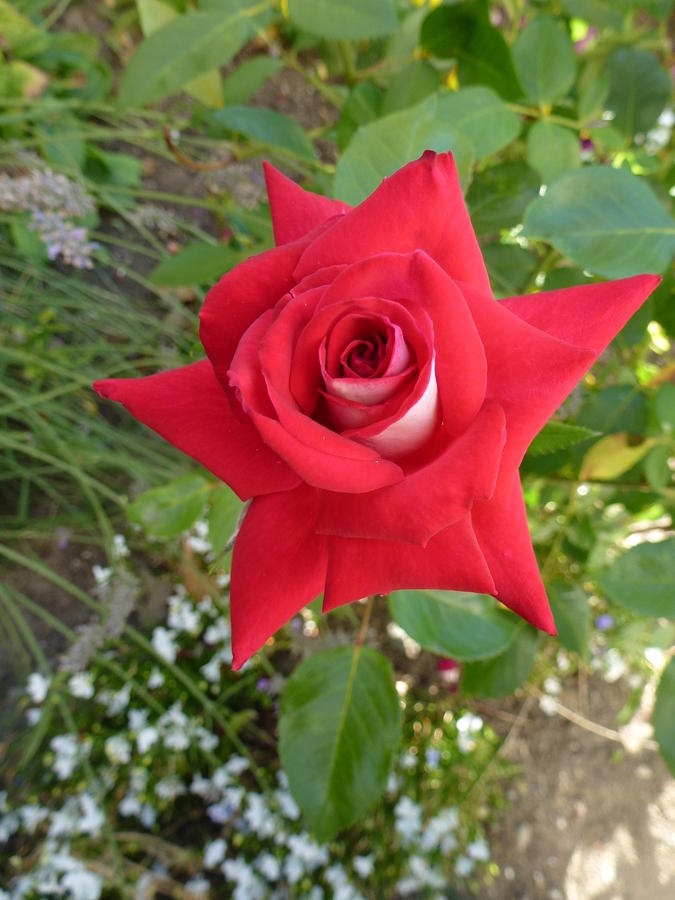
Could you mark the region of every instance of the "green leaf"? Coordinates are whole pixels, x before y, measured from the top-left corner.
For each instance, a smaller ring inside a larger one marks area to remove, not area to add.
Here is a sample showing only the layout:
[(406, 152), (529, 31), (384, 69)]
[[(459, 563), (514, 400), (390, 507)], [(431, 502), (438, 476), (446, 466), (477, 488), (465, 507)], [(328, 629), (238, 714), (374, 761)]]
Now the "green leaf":
[(668, 434), (675, 432), (675, 384), (666, 382), (660, 386), (653, 400), (654, 413), (661, 429)]
[(200, 12), (180, 16), (159, 28), (141, 42), (122, 73), (118, 101), (121, 107), (139, 106), (171, 95), (199, 76), (225, 64), (235, 55), (252, 35), (250, 21), (251, 9), (243, 8), (228, 14), (217, 12)]
[(469, 662), (463, 666), (461, 685), (464, 692), (486, 697), (498, 698), (507, 696), (523, 684), (528, 677), (533, 666), (539, 641), (539, 634), (535, 629), (521, 621), (518, 626), (514, 638), (504, 653), (484, 661)]
[(528, 284), (537, 266), (537, 258), (533, 253), (514, 244), (500, 244), (494, 243), (483, 246), (483, 254), (490, 279), (496, 296), (503, 297), (517, 295), (523, 292)]
[(337, 129), (338, 148), (343, 151), (358, 128), (376, 119), (380, 116), (383, 96), (381, 92), (372, 81), (364, 81), (351, 91), (343, 107)]
[(279, 148), (288, 152), (292, 155), (307, 160), (315, 160), (315, 155), (313, 145), (307, 134), (298, 122), (289, 116), (270, 109), (247, 106), (231, 106), (210, 115), (210, 121), (230, 131), (238, 133), (267, 146)]
[(563, 646), (588, 660), (589, 653), (589, 635), (590, 609), (588, 597), (581, 587), (560, 582), (553, 582), (548, 588), (548, 594), (559, 639)]
[(513, 638), (518, 622), (514, 617), (499, 609), (494, 598), (476, 594), (446, 591), (426, 591), (407, 590), (393, 592), (388, 599), (391, 616), (401, 628), (426, 650), (462, 661), (489, 658), (504, 651)]
[(620, 556), (606, 573), (598, 579), (599, 586), (613, 601), (631, 611), (646, 616), (675, 618), (675, 537), (656, 543), (644, 543), (632, 548)]
[(553, 124), (545, 120), (539, 120), (531, 128), (528, 133), (526, 145), (526, 158), (529, 165), (538, 171), (545, 184), (549, 184), (565, 172), (580, 167), (581, 163), (580, 148), (580, 142), (577, 133), (559, 125)]
[(144, 492), (129, 505), (127, 512), (129, 520), (142, 527), (149, 537), (166, 539), (176, 537), (191, 527), (200, 516), (204, 508), (210, 488), (209, 482), (198, 473), (187, 473), (166, 485)]
[(208, 526), (209, 540), (212, 546), (213, 553), (217, 556), (222, 553), (227, 543), (234, 533), (242, 507), (242, 502), (232, 490), (226, 484), (220, 484), (212, 491), (208, 516)]
[(471, 146), (465, 137), (452, 129), (436, 116), (437, 96), (433, 95), (415, 106), (379, 119), (372, 123), (359, 128), (338, 162), (334, 187), (334, 195), (347, 203), (358, 204), (378, 186), (384, 177), (390, 175), (406, 163), (417, 158), (427, 149), (438, 151), (453, 150), (460, 178), (467, 179), (470, 173), (473, 157)]
[(533, 440), (526, 453), (531, 456), (538, 456), (556, 452), (598, 435), (598, 432), (585, 427), (554, 421), (549, 421)]
[[(179, 13), (174, 6), (161, 0), (136, 0), (142, 32), (146, 37), (150, 34), (178, 17)], [(219, 71), (215, 69), (190, 81), (184, 85), (184, 90), (206, 105), (220, 108), (223, 104), (222, 85)]]
[(536, 15), (519, 35), (513, 47), (513, 59), (519, 79), (527, 95), (532, 101), (541, 106), (551, 106), (558, 100), (565, 96), (574, 83), (576, 71), (576, 60), (572, 43), (568, 33), (552, 18), (546, 15)]
[(609, 77), (605, 69), (598, 70), (595, 65), (590, 69), (585, 69), (583, 77), (580, 81), (578, 88), (579, 95), (578, 110), (578, 119), (583, 122), (599, 118), (604, 111), (609, 90)]
[(44, 121), (36, 131), (44, 157), (49, 163), (57, 167), (69, 169), (76, 168), (81, 169), (85, 163), (87, 148), (82, 134), (83, 130), (83, 124), (80, 120), (66, 112), (61, 111), (55, 121)]
[(243, 104), (270, 78), (282, 69), (284, 64), (282, 60), (263, 55), (259, 55), (245, 61), (224, 79), (222, 86), (224, 105), (231, 105)]
[(622, 17), (620, 12), (612, 7), (611, 2), (601, 2), (601, 0), (561, 0), (561, 4), (564, 11), (571, 16), (579, 18), (585, 21), (616, 30), (620, 30), (622, 25)]
[(439, 88), (441, 78), (440, 73), (429, 62), (422, 60), (414, 60), (394, 75), (390, 82), (383, 99), (381, 113), (385, 115), (407, 108), (418, 103)]
[(175, 287), (205, 284), (210, 284), (222, 276), (236, 262), (237, 256), (232, 250), (225, 247), (199, 242), (189, 244), (177, 253), (162, 260), (150, 274), (149, 279), (153, 284)]
[(106, 151), (95, 145), (89, 145), (87, 149), (87, 156), (86, 175), (95, 180), (127, 187), (136, 187), (140, 185), (142, 178), (142, 163), (138, 158), (125, 153)]
[(671, 449), (665, 444), (660, 444), (653, 447), (644, 459), (643, 466), (643, 470), (646, 478), (650, 486), (656, 490), (660, 490), (670, 484), (673, 477), (669, 465), (669, 460), (671, 456)]
[(625, 170), (599, 166), (590, 166), (564, 175), (549, 187), (545, 195), (535, 200), (525, 215), (524, 236), (546, 240), (587, 270), (609, 278), (619, 278), (646, 272), (663, 272), (669, 264), (675, 247), (675, 223), (642, 179)]
[(300, 28), (312, 34), (335, 40), (354, 40), (377, 37), (393, 32), (397, 26), (394, 0), (329, 0), (288, 0), (288, 10), (291, 21)]
[(607, 67), (610, 83), (610, 89), (606, 104), (607, 109), (615, 113), (613, 124), (625, 134), (632, 135), (638, 132), (645, 132), (653, 126), (670, 98), (671, 90), (671, 79), (654, 54), (634, 47), (623, 47), (615, 50), (607, 59)]
[(384, 792), (394, 753), (399, 741), (401, 713), (390, 663), (376, 651), (360, 647), (341, 647), (316, 654), (301, 664), (289, 679), (283, 691), (279, 724), (279, 747), (282, 764), (288, 777), (291, 793), (301, 808), (318, 840), (326, 841), (355, 821), (372, 807)]
[(473, 225), (477, 235), (493, 234), (521, 223), (526, 209), (538, 194), (540, 185), (540, 176), (524, 163), (517, 161), (507, 161), (485, 170), (473, 182), (467, 194), (467, 201)]
[(660, 751), (672, 774), (675, 775), (675, 657), (672, 657), (662, 675), (657, 689), (652, 721), (654, 732), (654, 736), (659, 746)]
[(27, 222), (23, 217), (13, 216), (10, 220), (9, 226), (14, 246), (29, 260), (34, 263), (42, 263), (48, 261), (47, 249), (35, 230), (29, 228)]
[(420, 43), (426, 52), (441, 58), (453, 58), (457, 60), (460, 85), (487, 84), (507, 99), (516, 99), (521, 93), (514, 69), (510, 50), (501, 32), (490, 24), (486, 9), (483, 5), (469, 2), (442, 6), (432, 11), (424, 20), (420, 34)]
[(594, 444), (587, 452), (584, 457), (579, 474), (580, 480), (614, 480), (629, 470), (641, 460), (655, 444), (655, 439), (644, 439), (634, 444), (632, 435), (620, 432), (607, 435)]
[(507, 104), (490, 88), (479, 86), (462, 88), (459, 92), (444, 92), (438, 98), (437, 116), (447, 122), (451, 127), (465, 136), (472, 143), (475, 153), (476, 159), (481, 159), (494, 153), (511, 143), (518, 135), (521, 129), (521, 121), (519, 116), (508, 108)]

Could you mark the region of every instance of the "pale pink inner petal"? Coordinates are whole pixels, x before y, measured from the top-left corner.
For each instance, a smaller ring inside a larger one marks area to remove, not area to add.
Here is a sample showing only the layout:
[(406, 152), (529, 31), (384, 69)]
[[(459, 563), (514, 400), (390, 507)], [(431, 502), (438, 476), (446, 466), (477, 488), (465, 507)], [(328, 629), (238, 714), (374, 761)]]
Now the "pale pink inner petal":
[(433, 434), (437, 426), (439, 412), (438, 391), (433, 362), (430, 368), (429, 380), (422, 396), (400, 419), (391, 424), (378, 434), (356, 439), (376, 450), (384, 457), (394, 459), (409, 454), (420, 448)]

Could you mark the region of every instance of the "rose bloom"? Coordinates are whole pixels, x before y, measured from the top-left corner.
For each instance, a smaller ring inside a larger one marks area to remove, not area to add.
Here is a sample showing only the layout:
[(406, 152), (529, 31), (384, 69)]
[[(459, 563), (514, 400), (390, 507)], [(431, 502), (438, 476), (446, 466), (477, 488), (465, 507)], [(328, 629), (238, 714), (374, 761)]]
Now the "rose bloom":
[(234, 667), (238, 668), (287, 620), (323, 591), (325, 611), (371, 594), (406, 588), (433, 588), (491, 594), (540, 629), (554, 633), (554, 624), (530, 540), (518, 470), (527, 446), (613, 337), (660, 281), (651, 275), (495, 301), (462, 195), (453, 156), (428, 152), (387, 179), (357, 208), (307, 192), (270, 166), (265, 166), (276, 247), (235, 267), (208, 294), (200, 316), (206, 360), (144, 378), (99, 381), (94, 386), (102, 396), (122, 402), (132, 414), (227, 483), (243, 500), (252, 499), (233, 548), (231, 606)]

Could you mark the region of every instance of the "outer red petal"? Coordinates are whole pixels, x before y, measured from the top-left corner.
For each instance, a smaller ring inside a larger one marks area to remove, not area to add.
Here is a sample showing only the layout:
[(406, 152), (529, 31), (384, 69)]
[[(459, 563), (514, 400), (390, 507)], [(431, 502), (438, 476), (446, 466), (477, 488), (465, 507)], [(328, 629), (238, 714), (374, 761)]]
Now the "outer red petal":
[(661, 276), (651, 275), (641, 275), (619, 280), (578, 286), (560, 290), (507, 298), (499, 303), (526, 322), (552, 336), (592, 351), (596, 356), (600, 354), (628, 320), (637, 310), (662, 280)]
[(279, 299), (291, 289), (295, 282), (291, 274), (307, 242), (297, 242), (278, 247), (248, 259), (223, 276), (217, 284), (208, 292), (200, 314), (200, 338), (220, 383), (229, 390), (228, 371), (232, 358), (243, 333), (262, 313), (275, 306)]
[(328, 568), (323, 609), (326, 611), (376, 592), (385, 594), (397, 589), (412, 588), (422, 589), (429, 588), (494, 594), (494, 582), (473, 531), (469, 517), (467, 516), (436, 535), (425, 548), (399, 542), (353, 539), (332, 537), (328, 539)]
[(275, 241), (277, 245), (295, 241), (328, 219), (347, 212), (352, 208), (343, 202), (306, 191), (264, 160), (263, 165), (272, 219)]
[(520, 479), (516, 478), (513, 482), (506, 502), (492, 500), (476, 503), (472, 515), (473, 527), (494, 579), (496, 590), (495, 596), (503, 603), (535, 626), (551, 634), (556, 633), (554, 620), (550, 609), (530, 538)]
[(398, 484), (359, 496), (322, 492), (317, 527), (318, 531), (342, 537), (372, 538), (426, 545), (433, 536), (455, 521), (465, 518), (475, 499), (490, 497), (493, 492), (505, 437), (505, 416), (499, 404), (488, 402), (466, 432), (428, 465), (409, 475)]
[(238, 669), (273, 634), (304, 606), (322, 592), (326, 571), (326, 537), (313, 533), (319, 498), (316, 491), (304, 485), (290, 492), (255, 498), (248, 510), (234, 546), (231, 585), (231, 613), (233, 652), (233, 668)]
[(253, 426), (234, 418), (228, 401), (209, 361), (205, 360), (185, 367), (159, 373), (148, 377), (128, 379), (108, 379), (95, 382), (94, 389), (103, 397), (121, 402), (129, 412), (176, 447), (200, 463), (228, 484), (243, 500), (255, 495), (288, 490), (298, 485), (301, 480), (281, 459), (264, 444)]
[(592, 364), (596, 355), (593, 351), (572, 345), (535, 328), (511, 312), (508, 307), (467, 287), (462, 289), (483, 342), (488, 368), (487, 398), (496, 400), (506, 412), (506, 440), (496, 492), (504, 501), (508, 497), (514, 477), (530, 442)]
[(452, 153), (436, 154), (428, 150), (420, 159), (407, 165), (388, 178), (362, 203), (332, 225), (330, 231), (315, 238), (304, 253), (296, 270), (296, 276), (301, 277), (324, 266), (357, 261), (384, 252), (406, 253), (423, 250), (454, 278), (490, 293), (490, 285), (483, 260), (463, 198)]

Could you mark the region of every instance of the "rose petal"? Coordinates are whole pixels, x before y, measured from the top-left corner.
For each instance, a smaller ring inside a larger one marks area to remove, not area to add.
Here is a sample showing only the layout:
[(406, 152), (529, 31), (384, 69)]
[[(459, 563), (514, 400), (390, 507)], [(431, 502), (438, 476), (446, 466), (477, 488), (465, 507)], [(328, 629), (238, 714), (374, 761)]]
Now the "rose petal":
[(352, 263), (383, 252), (407, 253), (423, 249), (453, 278), (490, 293), (490, 285), (483, 260), (463, 198), (452, 153), (436, 154), (428, 150), (420, 159), (407, 165), (388, 178), (362, 203), (333, 224), (329, 232), (316, 238), (304, 252), (294, 274), (299, 278), (323, 266), (339, 263)]
[(372, 538), (426, 545), (433, 536), (453, 522), (465, 517), (475, 500), (489, 498), (493, 492), (505, 437), (505, 419), (503, 411), (497, 403), (487, 402), (467, 431), (443, 450), (427, 465), (409, 474), (398, 484), (371, 492), (365, 496), (356, 497), (330, 492), (322, 492), (316, 531), (341, 537)]
[(321, 593), (325, 580), (327, 538), (313, 533), (319, 498), (315, 490), (303, 485), (292, 491), (254, 499), (244, 519), (233, 549), (231, 587), (231, 605), (233, 668), (238, 669), (273, 634), (304, 606)]
[(424, 548), (407, 543), (328, 537), (328, 567), (323, 607), (325, 611), (374, 593), (386, 594), (394, 590), (407, 588), (436, 589), (494, 593), (494, 583), (467, 516), (440, 532)]
[(504, 306), (527, 323), (559, 339), (594, 352), (598, 356), (663, 279), (655, 275), (641, 275), (635, 277), (600, 283), (584, 285), (553, 291), (508, 298), (499, 303)]
[(306, 191), (264, 160), (263, 165), (273, 225), (275, 243), (279, 245), (297, 240), (328, 219), (348, 212), (352, 208), (343, 202)]
[(555, 624), (538, 567), (531, 541), (520, 481), (518, 476), (512, 483), (509, 495), (504, 502), (493, 499), (475, 504), (472, 514), (472, 519), (475, 533), (494, 579), (496, 589), (495, 596), (504, 604), (538, 628), (552, 634), (556, 634)]
[(511, 312), (506, 306), (466, 287), (463, 292), (469, 304), (477, 327), (481, 335), (488, 364), (487, 396), (501, 404), (505, 411), (507, 437), (496, 492), (503, 502), (508, 498), (519, 465), (530, 442), (592, 364), (595, 355), (592, 351), (571, 345), (535, 328)]
[(275, 306), (279, 299), (293, 287), (294, 281), (292, 272), (306, 243), (297, 242), (278, 247), (248, 259), (223, 276), (220, 280), (208, 293), (199, 316), (200, 322), (199, 335), (218, 379), (225, 388), (229, 390), (228, 370), (240, 339), (248, 327), (265, 312)]
[(129, 412), (176, 447), (203, 465), (219, 478), (228, 483), (241, 499), (277, 491), (286, 491), (300, 484), (300, 478), (274, 453), (264, 444), (253, 426), (239, 422), (233, 415), (229, 403), (209, 361), (203, 361), (143, 378), (123, 379), (108, 379), (95, 382), (94, 388), (103, 397), (121, 402)]
[(461, 434), (475, 417), (484, 400), (487, 380), (487, 365), (481, 340), (464, 297), (459, 288), (426, 253), (417, 252), (410, 254), (381, 254), (348, 267), (328, 286), (316, 308), (317, 319), (330, 305), (352, 299), (357, 310), (359, 298), (380, 297), (399, 300), (399, 304), (414, 313), (416, 309), (430, 318), (433, 325), (433, 345), (435, 352), (435, 368), (444, 428), (452, 437)]
[(433, 361), (427, 369), (428, 373), (426, 384), (421, 376), (417, 384), (424, 390), (419, 397), (415, 391), (411, 395), (413, 401), (404, 413), (382, 430), (372, 435), (374, 424), (351, 432), (344, 432), (355, 439), (375, 449), (386, 459), (398, 459), (415, 451), (427, 443), (438, 427), (439, 417), (438, 391)]

